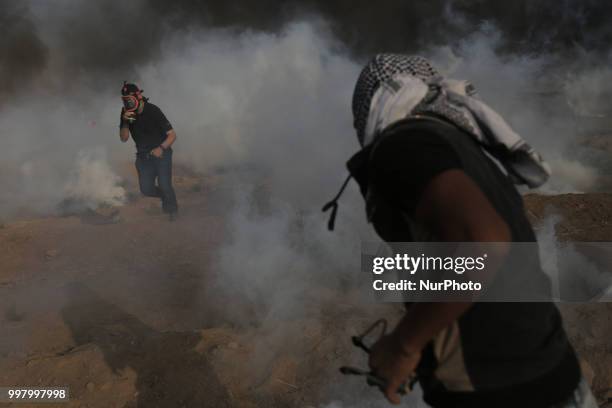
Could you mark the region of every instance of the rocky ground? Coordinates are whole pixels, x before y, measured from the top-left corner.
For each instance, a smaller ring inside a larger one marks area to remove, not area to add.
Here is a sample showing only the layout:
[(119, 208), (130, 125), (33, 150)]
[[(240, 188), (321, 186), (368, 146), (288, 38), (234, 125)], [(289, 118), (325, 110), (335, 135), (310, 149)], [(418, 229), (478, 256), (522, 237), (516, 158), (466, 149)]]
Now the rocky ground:
[[(321, 288), (317, 296), (317, 313), (305, 311), (303, 319), (247, 325), (223, 319), (229, 307), (248, 317), (254, 305), (240, 301), (205, 285), (216, 277), (209, 266), (226, 231), (223, 216), (228, 196), (218, 179), (189, 173), (179, 168), (175, 180), (182, 207), (181, 219), (172, 224), (161, 214), (155, 201), (134, 195), (128, 204), (119, 209), (105, 209), (53, 217), (20, 219), (0, 225), (0, 385), (70, 387), (70, 402), (54, 406), (99, 408), (144, 407), (320, 407), (330, 402), (330, 392), (340, 380), (336, 368), (351, 361), (363, 365), (347, 338), (368, 326), (379, 315), (398, 317), (402, 309), (396, 306), (377, 306), (364, 309), (350, 292), (338, 293)], [(570, 335), (581, 356), (585, 372), (603, 406), (612, 393), (612, 304), (562, 305)], [(552, 212), (563, 217), (556, 230), (560, 239), (572, 241), (611, 241), (612, 233), (612, 194), (588, 194), (552, 196), (526, 196), (526, 206), (535, 225)], [(347, 404), (358, 404), (359, 398), (352, 397), (340, 394)], [(279, 332), (292, 334), (291, 338), (279, 337)]]

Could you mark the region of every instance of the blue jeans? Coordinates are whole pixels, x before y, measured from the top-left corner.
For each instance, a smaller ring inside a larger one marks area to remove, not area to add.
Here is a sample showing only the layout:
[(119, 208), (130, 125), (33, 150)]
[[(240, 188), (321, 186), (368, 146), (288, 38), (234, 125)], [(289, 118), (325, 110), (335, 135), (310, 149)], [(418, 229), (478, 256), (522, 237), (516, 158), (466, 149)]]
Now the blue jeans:
[(161, 198), (162, 204), (162, 208), (165, 213), (177, 213), (178, 207), (176, 197), (172, 184), (172, 149), (167, 149), (163, 154), (161, 158), (157, 158), (147, 153), (138, 153), (135, 164), (138, 174), (140, 191), (146, 196)]

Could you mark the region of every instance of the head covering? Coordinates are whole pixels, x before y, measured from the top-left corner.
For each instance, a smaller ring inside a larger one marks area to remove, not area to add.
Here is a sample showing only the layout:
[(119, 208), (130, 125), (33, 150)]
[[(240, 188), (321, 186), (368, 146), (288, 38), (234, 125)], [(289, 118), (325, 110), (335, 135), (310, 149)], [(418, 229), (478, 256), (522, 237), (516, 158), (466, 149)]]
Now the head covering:
[(142, 91), (136, 84), (132, 83), (128, 83), (124, 80), (121, 91), (121, 95), (124, 96), (131, 95), (129, 94), (141, 93)]
[(381, 83), (390, 79), (396, 74), (401, 73), (408, 73), (415, 77), (425, 80), (439, 76), (438, 72), (427, 59), (419, 56), (409, 56), (398, 54), (379, 54), (372, 58), (362, 71), (357, 81), (352, 100), (352, 108), (354, 119), (354, 126), (357, 132), (358, 137), (362, 145), (368, 116), (370, 111), (370, 105), (375, 92), (377, 91)]
[(148, 99), (142, 96), (142, 91), (136, 84), (132, 83), (127, 83), (127, 81), (124, 81), (121, 91), (124, 106), (124, 110), (128, 112), (137, 112), (142, 104), (148, 101)]
[[(423, 57), (394, 54), (378, 54), (364, 67), (357, 81), (353, 95), (352, 106), (354, 125), (360, 144), (364, 147), (372, 143), (381, 132), (399, 121), (417, 117), (432, 118), (431, 114), (444, 119), (472, 136), (481, 147), (508, 175), (515, 184), (525, 184), (532, 188), (540, 186), (547, 181), (551, 173), (550, 168), (540, 155), (511, 128), (499, 114), (477, 97), (475, 89), (470, 82), (443, 78), (429, 61)], [(328, 224), (328, 229), (333, 230), (340, 196), (351, 178), (350, 174), (336, 196), (323, 207), (323, 211), (332, 210)]]
[(538, 153), (519, 135), (512, 129), (498, 113), (478, 98), (474, 86), (467, 81), (449, 79), (442, 77), (429, 61), (423, 57), (392, 54), (379, 54), (370, 61), (362, 71), (357, 81), (353, 98), (354, 123), (358, 138), (362, 146), (368, 145), (383, 131), (396, 122), (423, 114), (431, 114), (444, 119), (471, 135), (485, 151), (495, 158), (516, 184), (525, 184), (532, 188), (542, 185), (550, 177), (550, 168)]

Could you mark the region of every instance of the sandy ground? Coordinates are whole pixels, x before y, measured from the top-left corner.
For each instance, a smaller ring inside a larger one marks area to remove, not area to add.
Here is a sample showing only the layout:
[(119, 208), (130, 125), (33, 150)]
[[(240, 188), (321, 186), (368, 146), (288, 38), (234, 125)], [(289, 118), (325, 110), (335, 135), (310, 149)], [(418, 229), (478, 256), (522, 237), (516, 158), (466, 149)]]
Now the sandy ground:
[[(71, 402), (48, 406), (104, 408), (139, 407), (318, 407), (328, 401), (330, 388), (341, 380), (336, 368), (356, 358), (348, 337), (363, 330), (378, 316), (398, 317), (401, 307), (381, 305), (364, 310), (349, 293), (334, 293), (321, 287), (316, 314), (292, 321), (269, 321), (264, 325), (243, 325), (224, 319), (228, 307), (248, 317), (255, 305), (243, 303), (205, 285), (216, 277), (209, 266), (226, 231), (222, 216), (228, 195), (216, 178), (196, 175), (177, 169), (176, 185), (182, 208), (181, 219), (170, 224), (153, 200), (134, 196), (123, 208), (59, 217), (23, 219), (1, 225), (0, 232), (0, 386), (69, 386)], [(582, 358), (586, 374), (603, 406), (612, 386), (612, 304), (562, 305), (568, 330)], [(565, 240), (612, 240), (612, 194), (528, 196), (525, 203), (535, 224), (553, 210), (567, 217), (558, 225), (557, 234)], [(277, 337), (281, 326), (283, 331), (298, 334), (289, 339)]]
[[(1, 225), (0, 237), (0, 384), (8, 386), (66, 386), (70, 388), (70, 403), (55, 405), (65, 407), (192, 407), (319, 406), (330, 379), (339, 380), (338, 367), (349, 362), (355, 350), (348, 340), (381, 315), (399, 315), (400, 306), (375, 306), (366, 313), (346, 295), (343, 299), (322, 287), (318, 296), (315, 317), (293, 321), (266, 321), (265, 325), (245, 325), (226, 320), (225, 316), (255, 314), (254, 305), (238, 301), (203, 285), (215, 280), (209, 265), (225, 233), (222, 215), (229, 197), (214, 179), (194, 175), (179, 168), (175, 177), (175, 184), (182, 211), (178, 221), (171, 223), (161, 213), (157, 201), (134, 194), (131, 202), (119, 209), (107, 209), (71, 216), (25, 219)], [(290, 339), (279, 338), (279, 332), (296, 334)], [(130, 185), (127, 190), (136, 191), (136, 186)]]

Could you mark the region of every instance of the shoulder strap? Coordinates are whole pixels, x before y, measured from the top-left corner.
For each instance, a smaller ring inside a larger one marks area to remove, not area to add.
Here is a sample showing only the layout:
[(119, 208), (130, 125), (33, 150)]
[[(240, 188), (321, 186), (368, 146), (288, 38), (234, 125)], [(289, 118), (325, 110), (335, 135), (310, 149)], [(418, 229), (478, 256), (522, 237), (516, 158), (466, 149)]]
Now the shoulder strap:
[(330, 209), (332, 209), (328, 223), (328, 230), (333, 231), (334, 229), (337, 212), (339, 206), (338, 201), (353, 175), (348, 174), (350, 175), (346, 178), (339, 191), (334, 198), (323, 206), (322, 211), (326, 212)]

